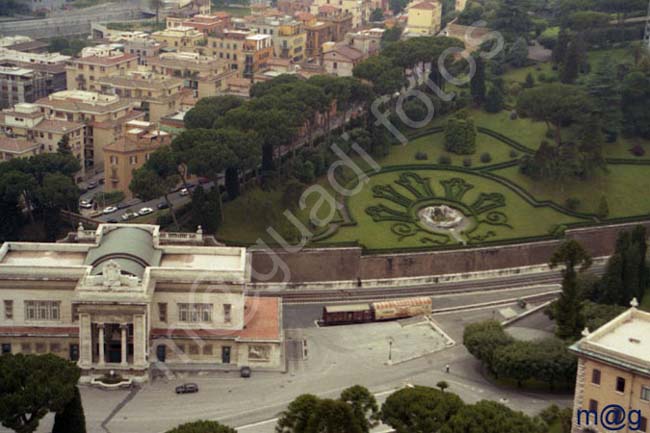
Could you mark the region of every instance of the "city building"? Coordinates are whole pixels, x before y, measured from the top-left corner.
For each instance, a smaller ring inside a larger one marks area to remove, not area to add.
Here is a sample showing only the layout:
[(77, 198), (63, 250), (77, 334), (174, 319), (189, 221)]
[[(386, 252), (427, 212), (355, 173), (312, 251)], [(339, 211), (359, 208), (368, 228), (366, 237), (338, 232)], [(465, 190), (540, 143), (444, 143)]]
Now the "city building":
[(133, 38), (119, 41), (124, 45), (124, 52), (136, 56), (138, 65), (146, 65), (146, 59), (149, 57), (154, 57), (160, 54), (165, 45), (153, 39), (148, 35), (144, 37)]
[(351, 15), (352, 28), (360, 28), (368, 22), (371, 10), (371, 6), (369, 0), (314, 0), (310, 7), (310, 12), (320, 18), (321, 13), (330, 14), (337, 14), (342, 13)]
[(71, 60), (69, 66), (66, 67), (67, 87), (68, 90), (82, 90), (95, 91), (99, 89), (97, 82), (98, 80), (109, 76), (118, 75), (125, 75), (127, 71), (134, 70), (138, 67), (138, 59), (135, 55), (129, 54), (125, 54), (122, 50), (124, 46), (117, 44), (83, 48), (81, 57)]
[(153, 39), (169, 48), (172, 48), (180, 52), (193, 52), (195, 47), (201, 44), (204, 39), (204, 34), (193, 27), (179, 26), (152, 33), (152, 37)]
[(158, 125), (146, 121), (134, 120), (126, 123), (124, 135), (116, 141), (104, 147), (104, 191), (108, 192), (117, 191), (122, 191), (127, 198), (132, 198), (133, 194), (129, 189), (133, 171), (143, 166), (151, 153), (160, 147), (171, 144), (171, 135), (166, 132), (160, 130)]
[(212, 57), (204, 56), (198, 53), (184, 53), (165, 53), (161, 54), (157, 57), (147, 59), (148, 66), (154, 73), (183, 79), (185, 88), (191, 89), (194, 97), (202, 98), (222, 94), (226, 87), (225, 80), (226, 78), (237, 75), (238, 71), (231, 69), (231, 65), (223, 62)]
[(38, 153), (44, 152), (49, 153), (58, 151), (59, 143), (65, 139), (74, 156), (78, 159), (82, 168), (76, 176), (76, 181), (81, 181), (85, 174), (85, 127), (83, 123), (65, 120), (49, 119), (37, 104), (27, 103), (18, 103), (13, 108), (0, 111), (0, 131), (9, 137), (20, 141), (12, 143), (28, 153), (19, 156), (31, 156), (33, 145), (37, 146)]
[(23, 138), (7, 137), (9, 136), (0, 135), (0, 162), (4, 161), (8, 161), (14, 158), (26, 158), (41, 153), (41, 145), (33, 141)]
[(32, 102), (51, 93), (66, 89), (66, 74), (65, 69), (66, 63), (71, 57), (53, 53), (26, 53), (10, 49), (0, 48), (0, 108), (6, 108), (22, 102)]
[(363, 30), (353, 33), (346, 34), (344, 41), (347, 45), (360, 51), (370, 56), (377, 54), (381, 48), (381, 40), (385, 30), (377, 28), (370, 28), (372, 29)]
[(31, 102), (48, 95), (47, 77), (31, 69), (12, 66), (0, 66), (0, 108), (10, 107), (18, 103)]
[(205, 36), (212, 34), (221, 32), (230, 27), (230, 15), (225, 12), (216, 12), (210, 15), (204, 15), (198, 14), (188, 19), (175, 17), (166, 17), (166, 26), (168, 29), (172, 29), (180, 27), (190, 27), (200, 32)]
[(84, 165), (87, 171), (100, 172), (103, 168), (103, 148), (119, 139), (123, 134), (125, 124), (129, 121), (143, 118), (145, 113), (135, 110), (131, 101), (121, 99), (116, 95), (106, 95), (95, 92), (76, 90), (69, 90), (55, 93), (35, 102), (48, 120), (65, 121), (78, 123), (84, 125)]
[(172, 371), (231, 369), (248, 366), (254, 370), (283, 370), (283, 354), (282, 303), (279, 297), (249, 297), (244, 293), (250, 281), (250, 257), (245, 248), (224, 247), (198, 229), (196, 233), (162, 233), (158, 226), (137, 224), (102, 224), (95, 230), (84, 230), (82, 226), (63, 241), (55, 243), (6, 242), (0, 248), (0, 353), (51, 353), (76, 362), (82, 371), (82, 382), (111, 372), (140, 381), (146, 381), (152, 368), (167, 368)]
[(405, 36), (409, 37), (424, 36), (431, 36), (436, 34), (441, 30), (442, 10), (442, 5), (440, 1), (436, 0), (426, 1), (414, 4), (408, 8), (408, 14), (407, 25), (404, 31)]
[(478, 50), (483, 42), (486, 35), (491, 32), (491, 29), (484, 27), (466, 26), (453, 23), (449, 23), (438, 35), (456, 38), (464, 42), (466, 51), (470, 53)]
[(313, 59), (320, 59), (321, 55), (323, 54), (322, 47), (324, 43), (334, 41), (333, 36), (333, 24), (314, 20), (314, 22), (305, 25), (306, 35), (306, 57)]
[(307, 35), (302, 23), (288, 16), (279, 18), (264, 16), (253, 17), (249, 24), (252, 30), (263, 35), (269, 35), (272, 37), (274, 54), (277, 57), (289, 59), (295, 62), (299, 62), (304, 60)]
[(183, 95), (182, 91), (184, 87), (182, 79), (153, 73), (149, 71), (129, 71), (126, 76), (113, 76), (104, 78), (98, 81), (102, 94), (114, 94), (125, 100), (133, 101), (135, 108), (145, 113), (145, 121), (158, 122), (161, 117), (177, 112), (180, 108), (180, 101)]
[(237, 75), (242, 76), (249, 77), (256, 72), (266, 67), (266, 62), (273, 57), (273, 43), (271, 35), (257, 34), (249, 31), (235, 30), (227, 30), (222, 33), (217, 35), (208, 37), (206, 45), (196, 49), (200, 54), (210, 56), (222, 63), (227, 64), (230, 69), (237, 72)]
[(327, 45), (324, 49), (323, 60), (323, 65), (327, 73), (341, 77), (348, 77), (353, 75), (353, 67), (368, 57), (367, 55), (356, 49), (343, 44), (337, 44), (330, 49)]
[(327, 5), (321, 7), (317, 16), (318, 21), (331, 24), (332, 26), (332, 40), (336, 42), (342, 41), (347, 33), (351, 32), (353, 28), (353, 16), (351, 13), (342, 11), (332, 6)]
[(634, 432), (649, 432), (648, 423), (650, 403), (650, 313), (638, 310), (636, 300), (633, 299), (631, 308), (591, 333), (586, 328), (583, 334), (583, 338), (569, 348), (578, 358), (578, 365), (574, 400), (573, 433), (589, 431), (600, 432), (607, 430), (607, 426), (599, 425), (601, 411), (609, 405), (619, 405), (628, 415), (633, 410), (640, 410), (640, 417), (631, 426), (625, 417), (622, 429), (615, 430), (625, 433)]

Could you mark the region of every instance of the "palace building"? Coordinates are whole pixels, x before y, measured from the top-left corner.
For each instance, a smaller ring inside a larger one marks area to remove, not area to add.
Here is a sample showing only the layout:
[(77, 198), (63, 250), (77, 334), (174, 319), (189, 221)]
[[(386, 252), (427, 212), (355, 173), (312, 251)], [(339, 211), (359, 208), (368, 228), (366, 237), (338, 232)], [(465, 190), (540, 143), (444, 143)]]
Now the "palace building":
[(62, 241), (55, 243), (5, 242), (0, 249), (0, 347), (2, 353), (51, 353), (77, 362), (86, 381), (112, 370), (136, 380), (146, 380), (153, 370), (204, 370), (235, 369), (245, 365), (255, 369), (282, 370), (284, 362), (283, 350), (282, 305), (280, 298), (247, 296), (246, 290), (250, 280), (250, 258), (245, 248), (224, 247), (198, 229), (196, 233), (168, 233), (159, 231), (159, 226), (130, 224), (102, 224), (95, 230), (84, 230), (82, 226)]

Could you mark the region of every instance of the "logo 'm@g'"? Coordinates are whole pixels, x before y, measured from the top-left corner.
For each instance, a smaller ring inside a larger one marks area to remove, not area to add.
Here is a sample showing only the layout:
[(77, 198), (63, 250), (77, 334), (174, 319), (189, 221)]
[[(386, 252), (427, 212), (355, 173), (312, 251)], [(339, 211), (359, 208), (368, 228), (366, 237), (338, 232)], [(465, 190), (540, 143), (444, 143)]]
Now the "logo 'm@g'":
[(578, 426), (600, 426), (609, 431), (618, 431), (623, 429), (627, 426), (632, 431), (636, 431), (641, 430), (643, 419), (640, 410), (632, 410), (626, 411), (621, 405), (611, 404), (606, 406), (600, 411), (594, 410), (578, 409), (576, 414)]

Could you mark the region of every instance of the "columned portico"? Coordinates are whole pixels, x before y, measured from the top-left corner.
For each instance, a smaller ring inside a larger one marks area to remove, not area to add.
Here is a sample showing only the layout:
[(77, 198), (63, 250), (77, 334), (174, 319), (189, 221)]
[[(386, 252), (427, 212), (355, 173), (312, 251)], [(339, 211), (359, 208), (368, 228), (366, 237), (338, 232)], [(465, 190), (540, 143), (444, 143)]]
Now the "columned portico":
[(148, 350), (145, 306), (120, 306), (118, 312), (112, 304), (79, 304), (80, 347), (81, 352), (78, 364), (80, 368), (88, 370), (98, 369), (129, 370), (142, 370), (148, 367), (146, 352)]

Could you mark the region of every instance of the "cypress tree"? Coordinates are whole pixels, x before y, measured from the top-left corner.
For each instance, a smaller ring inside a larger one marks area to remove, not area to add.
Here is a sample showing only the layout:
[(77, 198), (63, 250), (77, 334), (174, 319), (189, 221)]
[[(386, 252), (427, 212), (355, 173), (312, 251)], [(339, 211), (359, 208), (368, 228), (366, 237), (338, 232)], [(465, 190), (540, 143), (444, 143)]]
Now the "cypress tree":
[(580, 65), (580, 54), (578, 50), (578, 43), (574, 38), (568, 46), (562, 66), (560, 72), (560, 78), (561, 82), (566, 84), (570, 84), (574, 83), (578, 76)]
[(66, 404), (62, 412), (56, 413), (52, 433), (86, 433), (86, 426), (85, 417), (82, 405), (80, 393), (78, 387), (75, 387), (74, 397)]
[(471, 86), (471, 94), (475, 103), (479, 105), (483, 104), (485, 100), (486, 89), (485, 82), (485, 64), (483, 60), (480, 56), (475, 56), (476, 68), (475, 73), (471, 80), (470, 84)]

